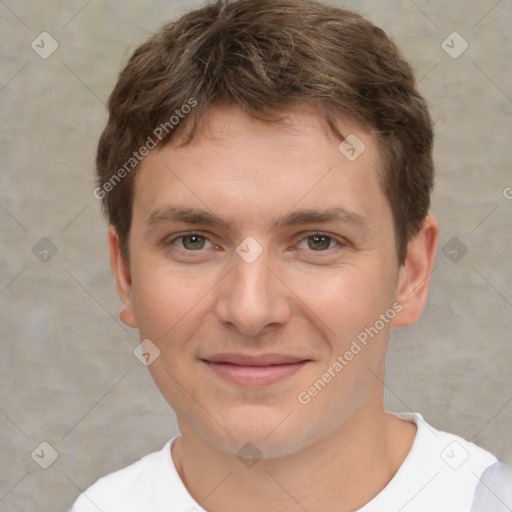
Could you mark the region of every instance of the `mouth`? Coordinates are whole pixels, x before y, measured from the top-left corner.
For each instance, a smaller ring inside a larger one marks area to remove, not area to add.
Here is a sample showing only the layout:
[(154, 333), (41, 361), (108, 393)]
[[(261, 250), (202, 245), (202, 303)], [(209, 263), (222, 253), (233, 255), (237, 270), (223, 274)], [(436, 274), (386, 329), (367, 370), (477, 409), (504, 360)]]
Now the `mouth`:
[(244, 387), (254, 388), (273, 385), (292, 376), (306, 366), (312, 360), (280, 354), (264, 354), (259, 356), (255, 356), (229, 353), (230, 354), (218, 354), (201, 360), (205, 365), (219, 377), (228, 382)]

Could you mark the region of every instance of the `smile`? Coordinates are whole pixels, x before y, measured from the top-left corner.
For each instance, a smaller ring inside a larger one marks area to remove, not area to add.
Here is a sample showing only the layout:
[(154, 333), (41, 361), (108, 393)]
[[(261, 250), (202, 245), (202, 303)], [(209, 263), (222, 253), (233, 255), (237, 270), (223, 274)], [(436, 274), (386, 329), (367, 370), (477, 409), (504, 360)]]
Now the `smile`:
[(298, 372), (301, 369), (312, 360), (273, 354), (269, 354), (261, 356), (247, 356), (232, 354), (220, 354), (201, 361), (218, 376), (224, 380), (240, 386), (254, 388), (268, 386), (282, 381)]

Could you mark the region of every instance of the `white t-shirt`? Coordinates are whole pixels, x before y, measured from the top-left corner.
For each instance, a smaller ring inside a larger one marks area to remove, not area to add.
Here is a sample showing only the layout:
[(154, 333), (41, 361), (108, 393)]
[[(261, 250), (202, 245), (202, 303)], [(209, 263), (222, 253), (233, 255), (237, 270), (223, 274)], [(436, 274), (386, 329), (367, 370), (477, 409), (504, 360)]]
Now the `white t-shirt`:
[[(470, 512), (480, 478), (486, 469), (498, 462), (494, 455), (456, 435), (438, 431), (426, 423), (419, 413), (402, 413), (395, 416), (417, 424), (417, 433), (410, 451), (400, 468), (385, 488), (357, 512)], [(180, 479), (171, 455), (171, 443), (180, 436), (177, 435), (166, 443), (162, 450), (148, 455), (128, 467), (101, 478), (78, 497), (70, 512), (206, 512), (191, 496)]]

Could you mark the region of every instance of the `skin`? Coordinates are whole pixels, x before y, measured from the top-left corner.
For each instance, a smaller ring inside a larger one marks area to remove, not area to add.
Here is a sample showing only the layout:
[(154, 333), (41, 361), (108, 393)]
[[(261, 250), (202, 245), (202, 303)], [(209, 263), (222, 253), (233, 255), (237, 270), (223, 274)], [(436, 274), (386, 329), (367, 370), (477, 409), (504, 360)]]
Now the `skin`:
[[(141, 339), (150, 339), (162, 353), (148, 368), (158, 387), (176, 413), (182, 436), (173, 444), (172, 453), (179, 475), (195, 500), (208, 511), (319, 511), (328, 509), (346, 512), (361, 508), (387, 485), (406, 457), (414, 439), (416, 427), (383, 411), (385, 356), (391, 328), (416, 323), (424, 309), (438, 241), (438, 223), (429, 215), (408, 247), (406, 263), (398, 264), (391, 210), (378, 179), (379, 155), (373, 134), (348, 120), (339, 121), (343, 134), (355, 133), (367, 148), (353, 163), (338, 150), (339, 141), (328, 133), (315, 113), (304, 108), (289, 111), (286, 124), (270, 125), (246, 116), (237, 106), (213, 109), (208, 126), (193, 143), (180, 148), (173, 144), (154, 150), (144, 159), (136, 179), (131, 233), (129, 238), (130, 266), (122, 258), (115, 229), (110, 227), (111, 264), (123, 304), (121, 321), (140, 330)], [(298, 373), (269, 386), (248, 389), (223, 381), (201, 359), (222, 352), (257, 354), (269, 352), (298, 356), (310, 360)], [(320, 378), (361, 332), (374, 324), (396, 302), (403, 308), (306, 406), (296, 398)], [(300, 209), (322, 210), (338, 206), (364, 220), (352, 222), (347, 220), (279, 226), (274, 219)], [(214, 213), (232, 225), (224, 226), (172, 221), (163, 213), (168, 206), (195, 208)], [(253, 263), (246, 263), (235, 250), (248, 235), (254, 238), (264, 251)], [(236, 453), (249, 441), (261, 452), (261, 458), (252, 468), (242, 464)], [(178, 238), (195, 232), (200, 238)], [(311, 239), (318, 232), (330, 238)]]

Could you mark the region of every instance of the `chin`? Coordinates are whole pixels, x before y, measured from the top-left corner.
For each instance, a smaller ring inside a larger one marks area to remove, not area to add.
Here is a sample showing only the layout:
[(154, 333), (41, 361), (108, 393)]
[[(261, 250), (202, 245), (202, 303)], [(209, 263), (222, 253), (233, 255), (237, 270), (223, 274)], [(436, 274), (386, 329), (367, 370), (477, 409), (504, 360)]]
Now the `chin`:
[(214, 431), (210, 431), (207, 436), (210, 442), (222, 450), (233, 455), (238, 455), (245, 450), (254, 450), (263, 458), (274, 458), (283, 457), (295, 453), (307, 445), (307, 430), (297, 424), (297, 414), (289, 414), (292, 409), (283, 409), (269, 410), (263, 407), (253, 406), (243, 406), (230, 411), (228, 415), (224, 417), (222, 424), (226, 430), (216, 425)]

